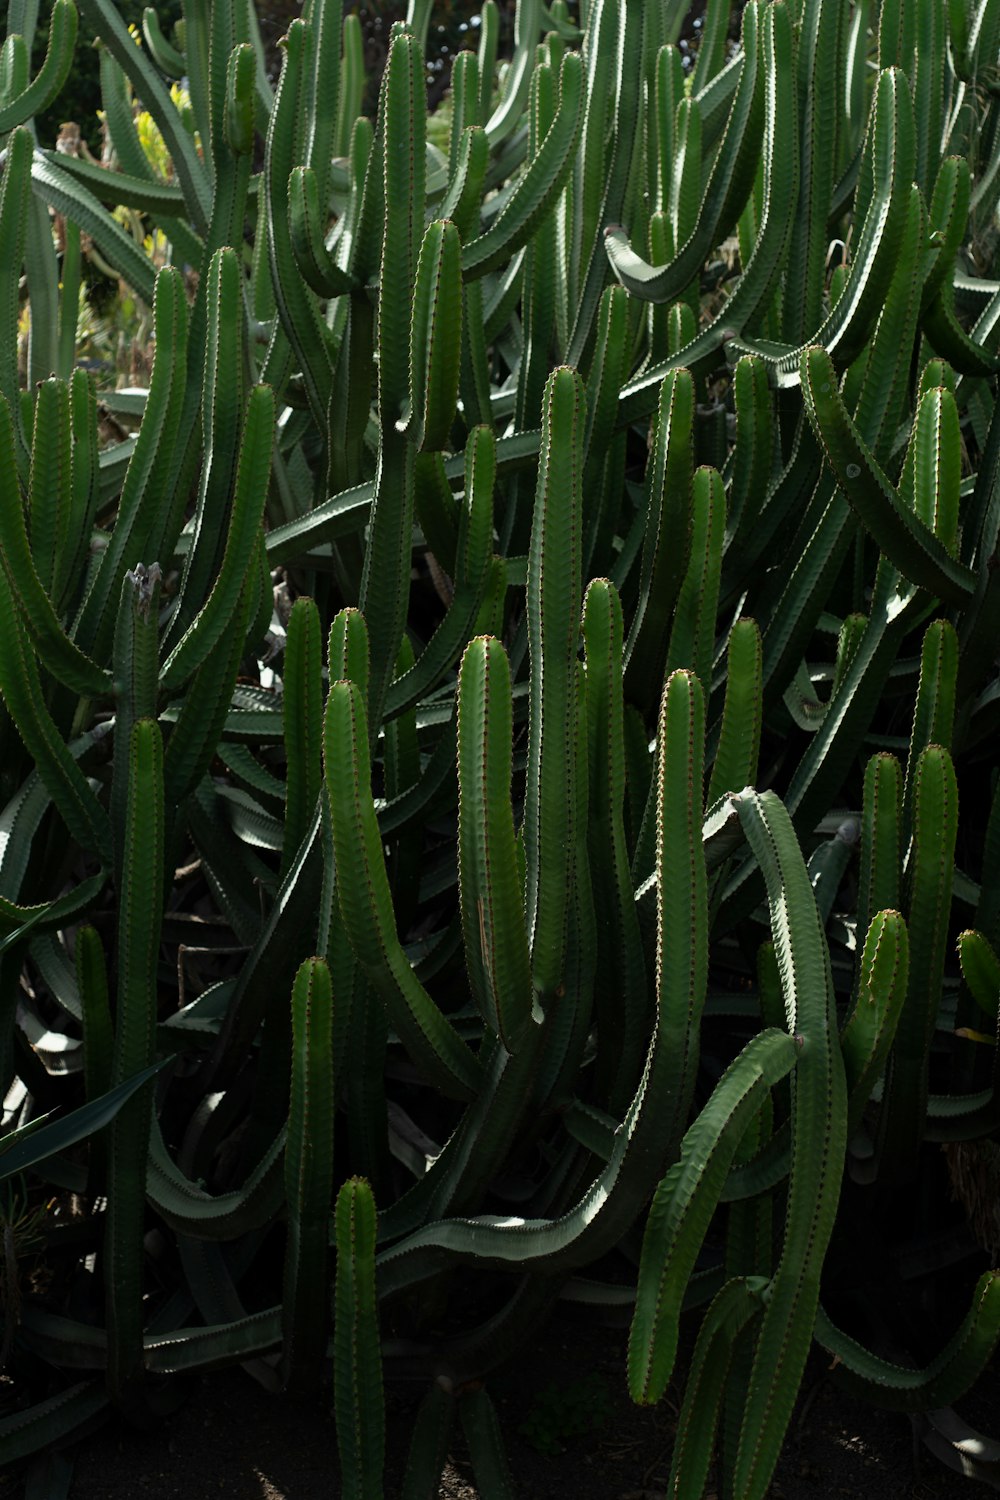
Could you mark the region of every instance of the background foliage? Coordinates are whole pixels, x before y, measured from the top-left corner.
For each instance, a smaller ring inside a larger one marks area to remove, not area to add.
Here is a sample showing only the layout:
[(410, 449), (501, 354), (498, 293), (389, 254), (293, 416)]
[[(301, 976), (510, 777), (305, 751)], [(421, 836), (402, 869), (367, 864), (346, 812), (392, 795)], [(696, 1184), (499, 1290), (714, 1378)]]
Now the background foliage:
[[(381, 1493), (386, 1381), (422, 1381), (405, 1496), (435, 1495), (452, 1431), (463, 1434), (484, 1497), (512, 1492), (489, 1376), (525, 1353), (557, 1298), (622, 1310), (631, 1322), (627, 1385), (637, 1403), (659, 1401), (674, 1377), (681, 1316), (698, 1327), (672, 1455), (671, 1494), (766, 1494), (813, 1342), (829, 1353), (843, 1386), (885, 1408), (922, 1413), (926, 1443), (962, 1473), (984, 1473), (990, 1450), (949, 1408), (979, 1378), (1000, 1336), (995, 1167), (1000, 855), (996, 746), (1000, 419), (996, 414), (999, 3), (802, 0), (707, 5), (695, 58), (682, 56), (683, 5), (520, 3), (505, 67), (500, 10), (488, 0), (440, 107), (428, 111), (427, 40), (452, 10), (416, 2), (391, 28), (375, 113), (364, 113), (374, 67), (357, 17), (317, 0), (287, 26), (276, 88), (256, 11), (243, 0), (190, 0), (173, 31), (148, 10), (134, 35), (112, 0), (56, 0), (44, 53), (31, 52), (34, 6), (18, 0), (0, 59), (0, 1002), (5, 1357), (12, 1375), (0, 1456), (49, 1486), (48, 1455), (114, 1410), (155, 1427), (194, 1370), (238, 1362), (276, 1394), (332, 1389), (343, 1495)], [(108, 159), (95, 163), (41, 129), (81, 49), (80, 22), (97, 34)], [(82, 311), (94, 272), (113, 285), (117, 320)]]

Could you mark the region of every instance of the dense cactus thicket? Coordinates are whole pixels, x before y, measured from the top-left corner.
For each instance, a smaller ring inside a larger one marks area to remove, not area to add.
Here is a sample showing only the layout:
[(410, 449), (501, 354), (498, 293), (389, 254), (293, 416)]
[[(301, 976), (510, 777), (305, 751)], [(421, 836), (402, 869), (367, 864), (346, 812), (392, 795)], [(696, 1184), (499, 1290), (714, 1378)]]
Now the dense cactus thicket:
[[(989, 1453), (950, 1408), (980, 1377), (1000, 1335), (1000, 1273), (993, 1272), (1000, 950), (998, 245), (1000, 0), (708, 0), (689, 67), (677, 43), (691, 18), (679, 0), (518, 0), (509, 64), (501, 70), (499, 7), (486, 0), (440, 110), (427, 110), (427, 39), (453, 8), (416, 0), (393, 26), (372, 116), (360, 18), (314, 0), (287, 26), (276, 87), (250, 0), (187, 0), (173, 29), (150, 7), (131, 34), (113, 0), (54, 0), (44, 53), (32, 55), (38, 4), (11, 0), (0, 61), (0, 1011), (4, 1402), (0, 1462), (36, 1465), (116, 1411), (148, 1428), (169, 1409), (183, 1372), (238, 1362), (273, 1392), (332, 1392), (343, 1496), (382, 1494), (385, 1385), (400, 1376), (425, 1382), (405, 1482), (406, 1500), (436, 1496), (452, 1428), (462, 1431), (483, 1497), (515, 1494), (490, 1393), (490, 1372), (525, 1356), (556, 1299), (631, 1308), (627, 1385), (635, 1402), (656, 1403), (674, 1378), (682, 1314), (692, 1331), (669, 1493), (763, 1500), (814, 1341), (846, 1388), (881, 1407), (920, 1413), (933, 1451), (967, 1474)], [(94, 261), (150, 321), (149, 371), (124, 391), (98, 384), (77, 357), (81, 276)], [(83, 25), (99, 38), (105, 160), (89, 161), (38, 125), (72, 71)]]

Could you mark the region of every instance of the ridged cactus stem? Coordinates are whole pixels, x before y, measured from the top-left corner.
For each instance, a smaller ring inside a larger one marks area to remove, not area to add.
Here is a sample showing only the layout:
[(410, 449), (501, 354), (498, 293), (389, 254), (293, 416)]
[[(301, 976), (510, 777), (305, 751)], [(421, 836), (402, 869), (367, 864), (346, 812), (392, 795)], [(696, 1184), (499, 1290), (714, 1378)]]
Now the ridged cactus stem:
[(376, 1228), (375, 1202), (369, 1184), (355, 1177), (344, 1183), (337, 1197), (334, 1219), (336, 1255), (336, 1276), (334, 1298), (334, 1410), (343, 1500), (382, 1500), (385, 1440), (381, 1357), (374, 1263)]
[[(129, 777), (122, 857), (122, 879), (118, 915), (118, 975), (113, 1082), (123, 1083), (154, 1060), (157, 1011), (157, 967), (161, 928), (164, 851), (163, 763), (161, 733), (156, 722), (142, 718), (133, 725), (128, 748)], [(118, 1115), (112, 1127), (108, 1179), (108, 1225), (105, 1242), (105, 1282), (108, 1307), (108, 1388), (113, 1400), (127, 1411), (141, 1413), (144, 1378), (143, 1333), (144, 1318), (143, 1291), (145, 1180), (152, 1100), (151, 1086), (145, 1086)]]
[(326, 1347), (330, 1210), (333, 1194), (334, 1166), (333, 1154), (335, 1101), (333, 1055), (333, 996), (329, 968), (321, 958), (306, 959), (296, 975), (292, 992), (292, 1067), (288, 1127), (284, 1168), (288, 1216), (288, 1232), (284, 1265), (284, 1290), (282, 1307), (284, 1379), (286, 1386), (308, 1389), (321, 1373)]
[(557, 999), (565, 982), (566, 948), (576, 810), (572, 769), (575, 753), (576, 705), (576, 655), (580, 623), (581, 586), (582, 458), (584, 403), (583, 383), (576, 372), (564, 367), (552, 373), (546, 386), (538, 479), (528, 565), (528, 634), (530, 658), (530, 692), (528, 770), (524, 815), (524, 843), (526, 863), (525, 901), (534, 989), (543, 1008)]

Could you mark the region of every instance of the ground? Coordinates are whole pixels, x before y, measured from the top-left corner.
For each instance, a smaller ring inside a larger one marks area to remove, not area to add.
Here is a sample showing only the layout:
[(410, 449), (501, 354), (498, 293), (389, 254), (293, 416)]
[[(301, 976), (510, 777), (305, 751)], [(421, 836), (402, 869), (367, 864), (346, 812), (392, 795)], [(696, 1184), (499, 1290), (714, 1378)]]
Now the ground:
[[(87, 1440), (77, 1455), (70, 1500), (208, 1500), (331, 1500), (338, 1490), (334, 1427), (326, 1405), (270, 1396), (239, 1369), (203, 1377), (185, 1406), (151, 1439), (110, 1424)], [(490, 1381), (507, 1442), (517, 1500), (654, 1500), (665, 1495), (673, 1428), (671, 1402), (647, 1411), (631, 1406), (624, 1389), (625, 1331), (600, 1326), (570, 1310), (555, 1317), (536, 1351)], [(908, 1417), (879, 1412), (846, 1398), (834, 1385), (818, 1355), (809, 1365), (803, 1393), (772, 1489), (773, 1500), (826, 1500), (847, 1495), (859, 1500), (974, 1500), (985, 1488), (949, 1471), (914, 1441)], [(389, 1500), (400, 1495), (414, 1409), (422, 1392), (402, 1386), (388, 1390), (389, 1433), (385, 1493)], [(457, 1434), (439, 1500), (478, 1500), (471, 1472)], [(1000, 1384), (991, 1376), (968, 1416), (987, 1426)], [(0, 1478), (0, 1500), (20, 1494), (19, 1477)]]

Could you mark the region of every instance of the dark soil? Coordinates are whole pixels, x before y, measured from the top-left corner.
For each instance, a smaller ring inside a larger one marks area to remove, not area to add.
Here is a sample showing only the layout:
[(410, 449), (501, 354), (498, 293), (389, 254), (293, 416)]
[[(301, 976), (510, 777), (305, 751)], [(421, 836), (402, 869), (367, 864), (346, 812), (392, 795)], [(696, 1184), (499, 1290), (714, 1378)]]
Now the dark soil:
[[(670, 1397), (654, 1409), (639, 1410), (628, 1401), (624, 1385), (625, 1332), (569, 1311), (554, 1316), (537, 1351), (491, 1380), (519, 1500), (656, 1500), (665, 1493), (677, 1409)], [(241, 1500), (327, 1500), (339, 1491), (334, 1425), (327, 1404), (269, 1396), (241, 1370), (204, 1376), (189, 1400), (154, 1437), (142, 1436), (111, 1423), (85, 1441), (77, 1452), (70, 1500), (165, 1500), (237, 1497)], [(909, 1418), (865, 1407), (839, 1393), (819, 1357), (813, 1357), (771, 1493), (774, 1500), (819, 1500), (850, 1495), (858, 1500), (932, 1500), (935, 1496), (972, 1498), (984, 1488), (949, 1471), (916, 1442)], [(385, 1496), (400, 1496), (414, 1412), (422, 1390), (389, 1387)], [(478, 1495), (457, 1429), (440, 1494), (441, 1500), (476, 1500)], [(965, 1414), (988, 1428), (1000, 1382), (991, 1374)], [(0, 1479), (0, 1497), (20, 1495), (23, 1479), (13, 1474)]]

